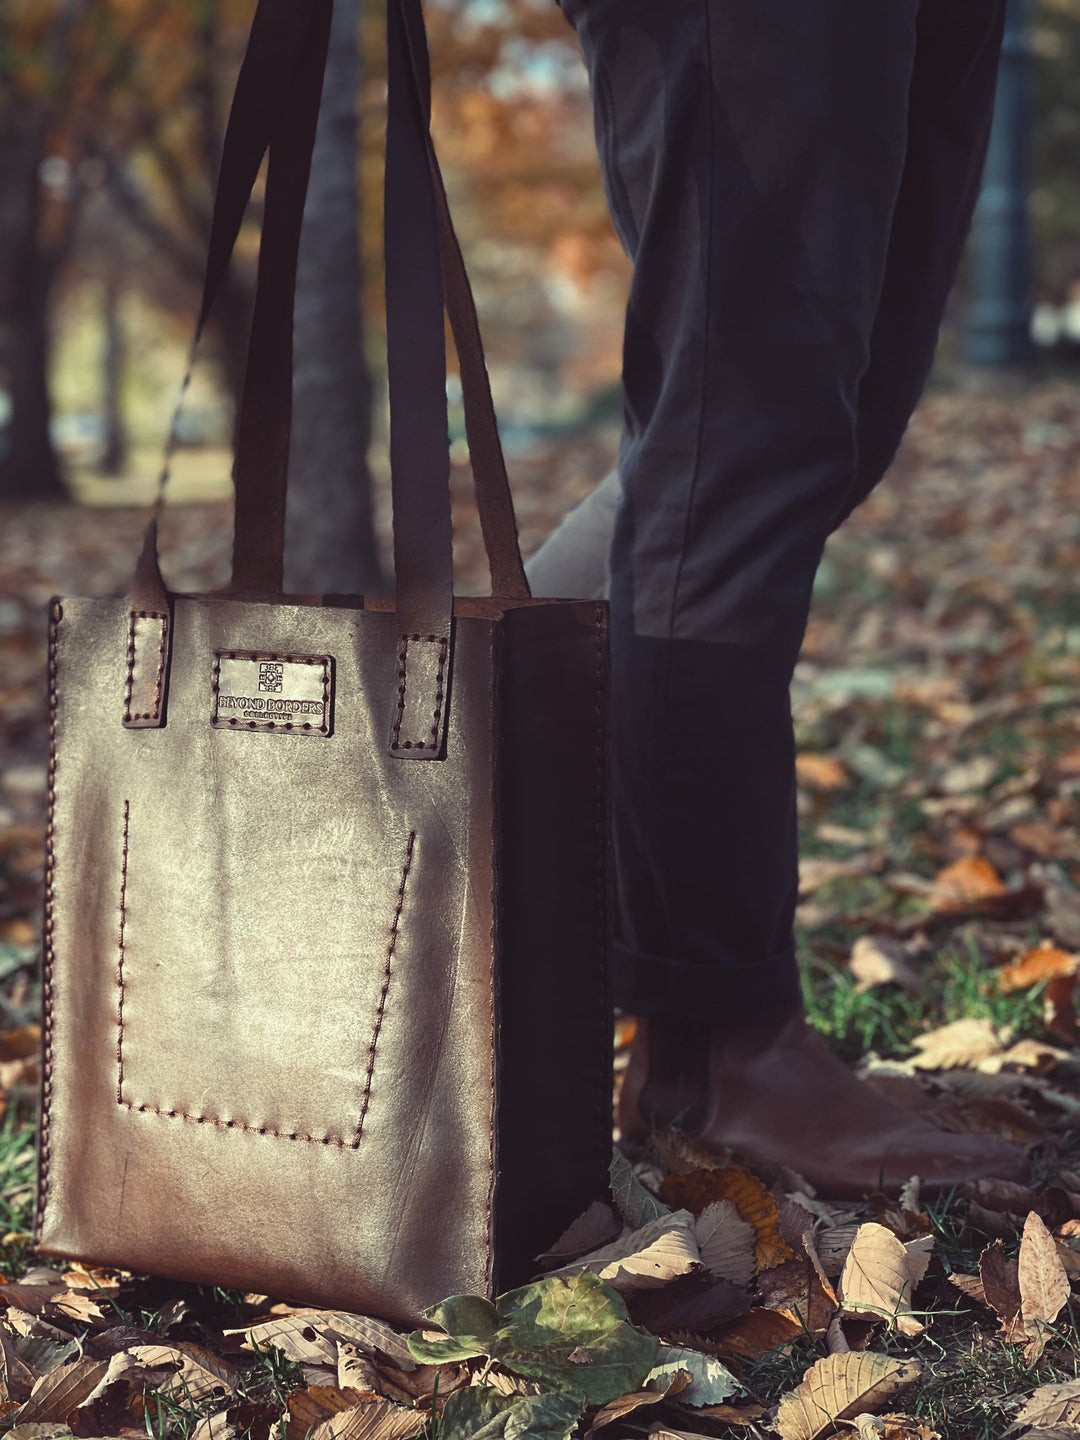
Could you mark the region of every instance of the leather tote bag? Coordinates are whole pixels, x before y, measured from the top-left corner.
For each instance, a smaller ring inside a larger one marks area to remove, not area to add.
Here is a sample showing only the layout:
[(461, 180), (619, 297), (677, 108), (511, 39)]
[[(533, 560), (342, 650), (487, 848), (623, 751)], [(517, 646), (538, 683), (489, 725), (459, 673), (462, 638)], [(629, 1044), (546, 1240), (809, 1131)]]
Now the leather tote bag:
[[(172, 594), (161, 583), (153, 521), (127, 597), (54, 600), (50, 628), (51, 735), (44, 960), (44, 1068), (36, 1242), (43, 1253), (415, 1321), (423, 1308), (454, 1292), (492, 1295), (529, 1277), (535, 1256), (609, 1184), (611, 1070), (608, 946), (607, 614), (603, 604), (532, 599), (525, 581), (472, 302), (430, 140), (428, 60), (420, 0), (390, 0), (386, 248), (396, 602), (281, 594), (295, 264), (333, 0), (260, 0), (229, 119), (214, 214), (201, 326), (227, 262), (264, 153), (269, 155), (257, 293), (238, 432), (233, 586), (223, 594)], [(493, 579), (492, 598), (453, 598), (443, 299), (459, 348), (474, 476)]]

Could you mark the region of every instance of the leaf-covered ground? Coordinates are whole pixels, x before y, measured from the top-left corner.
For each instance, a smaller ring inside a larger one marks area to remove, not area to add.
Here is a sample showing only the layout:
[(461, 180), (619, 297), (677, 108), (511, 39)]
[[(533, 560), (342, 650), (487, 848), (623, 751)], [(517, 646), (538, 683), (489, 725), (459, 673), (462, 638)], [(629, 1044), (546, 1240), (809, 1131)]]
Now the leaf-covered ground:
[[(28, 1435), (254, 1437), (431, 1437), (765, 1435), (804, 1440), (833, 1432), (906, 1440), (1080, 1436), (1080, 1162), (1080, 1062), (1074, 994), (1080, 945), (1080, 391), (1060, 383), (1029, 390), (935, 392), (922, 404), (891, 477), (830, 542), (794, 687), (803, 853), (799, 938), (809, 1013), (837, 1050), (876, 1086), (950, 1130), (988, 1132), (1032, 1148), (1031, 1189), (991, 1178), (960, 1193), (836, 1204), (790, 1173), (769, 1189), (734, 1158), (703, 1155), (675, 1131), (658, 1136), (633, 1171), (620, 1161), (610, 1207), (596, 1207), (556, 1244), (527, 1293), (443, 1308), (410, 1343), (374, 1318), (299, 1312), (275, 1300), (97, 1271), (40, 1267), (28, 1250), (38, 1041), (36, 975), (45, 775), (44, 606), (51, 593), (115, 593), (125, 585), (142, 517), (137, 511), (29, 508), (0, 514), (0, 1270), (0, 1422)], [(516, 465), (526, 543), (533, 543), (612, 461), (603, 439), (528, 457)], [(179, 506), (166, 518), (166, 570), (177, 589), (206, 589), (225, 580), (228, 544), (225, 506)], [(464, 583), (480, 582), (475, 533), (460, 510)]]

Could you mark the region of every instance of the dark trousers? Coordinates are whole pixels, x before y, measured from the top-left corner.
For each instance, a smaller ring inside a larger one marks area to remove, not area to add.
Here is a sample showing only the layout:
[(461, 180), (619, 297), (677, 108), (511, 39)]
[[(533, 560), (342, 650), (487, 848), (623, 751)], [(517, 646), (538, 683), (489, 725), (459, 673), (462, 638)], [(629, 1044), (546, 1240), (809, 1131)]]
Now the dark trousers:
[(620, 462), (623, 489), (611, 558), (618, 902), (616, 1000), (629, 1013), (738, 1021), (782, 1019), (801, 1004), (792, 933), (797, 889), (796, 790), (789, 685), (806, 625), (812, 584), (826, 538), (881, 479), (898, 446), (931, 364), (940, 321), (975, 202), (991, 117), (1004, 0), (561, 0), (581, 39), (591, 76), (600, 160), (614, 222), (634, 264), (624, 353), (625, 433)]

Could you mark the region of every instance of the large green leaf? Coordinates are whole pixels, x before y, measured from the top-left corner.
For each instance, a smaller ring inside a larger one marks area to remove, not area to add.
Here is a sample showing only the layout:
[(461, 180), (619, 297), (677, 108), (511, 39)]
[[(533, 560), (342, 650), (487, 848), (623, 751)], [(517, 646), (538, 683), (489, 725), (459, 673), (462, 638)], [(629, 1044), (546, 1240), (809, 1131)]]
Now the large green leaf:
[(447, 1401), (439, 1421), (438, 1434), (441, 1440), (568, 1440), (583, 1408), (577, 1401), (562, 1395), (542, 1395), (536, 1396), (504, 1395), (489, 1385), (467, 1387), (453, 1393)]
[(425, 1314), (448, 1333), (445, 1341), (416, 1331), (408, 1341), (416, 1359), (435, 1364), (487, 1354), (514, 1372), (583, 1403), (602, 1404), (638, 1388), (656, 1360), (659, 1344), (655, 1336), (630, 1324), (625, 1304), (617, 1293), (590, 1271), (571, 1276), (550, 1276), (499, 1297), (496, 1308), (475, 1297), (454, 1297)]
[(497, 1309), (490, 1301), (475, 1296), (461, 1295), (448, 1298), (424, 1313), (438, 1327), (448, 1333), (446, 1338), (429, 1338), (425, 1332), (415, 1331), (408, 1338), (409, 1348), (414, 1357), (422, 1363), (437, 1365), (459, 1361), (493, 1353), (490, 1347), (495, 1342), (501, 1318)]

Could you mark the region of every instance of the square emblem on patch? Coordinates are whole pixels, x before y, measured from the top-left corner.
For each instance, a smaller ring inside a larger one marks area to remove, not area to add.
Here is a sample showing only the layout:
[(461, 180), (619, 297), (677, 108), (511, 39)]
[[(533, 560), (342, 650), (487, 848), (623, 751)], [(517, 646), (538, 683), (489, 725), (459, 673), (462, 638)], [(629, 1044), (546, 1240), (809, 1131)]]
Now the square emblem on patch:
[(329, 656), (286, 655), (236, 650), (217, 650), (213, 655), (212, 704), (211, 724), (217, 728), (271, 731), (302, 735), (328, 736), (331, 732), (333, 661)]

